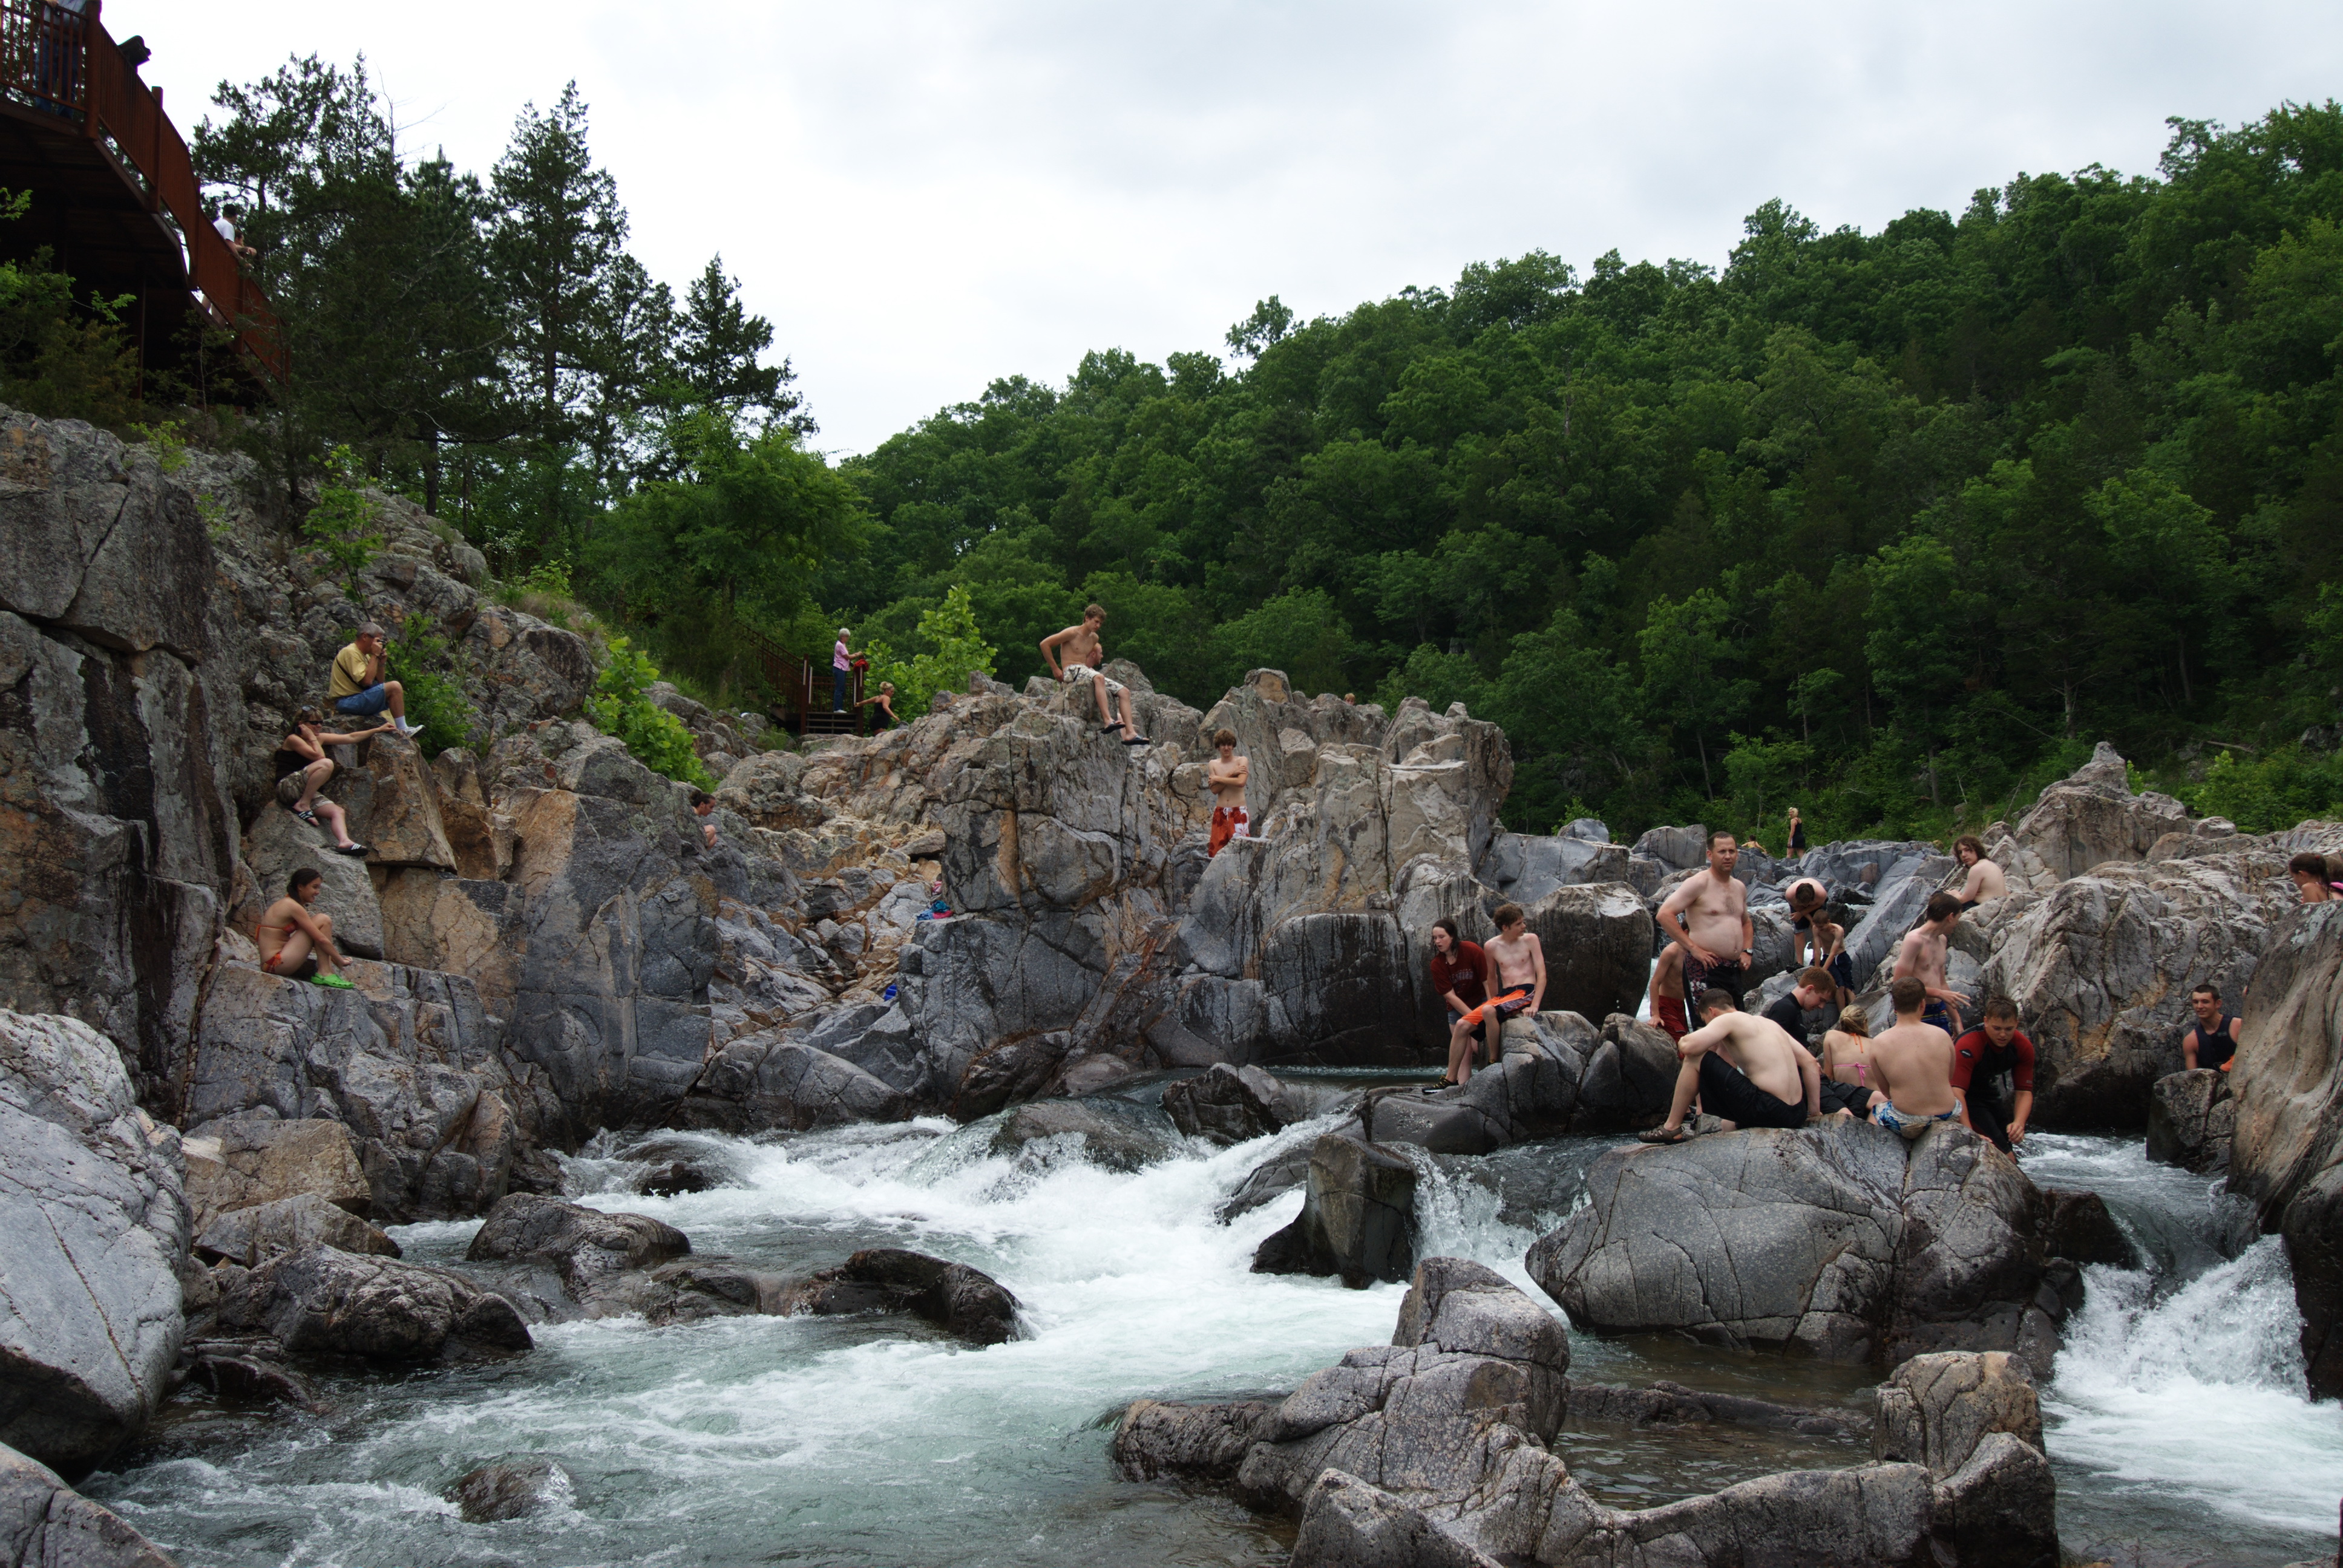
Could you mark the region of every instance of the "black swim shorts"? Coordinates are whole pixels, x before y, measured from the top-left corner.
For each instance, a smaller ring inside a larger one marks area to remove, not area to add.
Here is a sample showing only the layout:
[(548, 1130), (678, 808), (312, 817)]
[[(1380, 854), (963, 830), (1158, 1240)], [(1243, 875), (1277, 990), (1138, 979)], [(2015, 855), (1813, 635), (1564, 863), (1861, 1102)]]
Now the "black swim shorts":
[(1701, 1105), (1705, 1112), (1729, 1120), (1741, 1128), (1762, 1127), (1794, 1129), (1805, 1126), (1806, 1111), (1803, 1101), (1795, 1104), (1785, 1103), (1756, 1086), (1747, 1076), (1713, 1050), (1701, 1056), (1698, 1069)]

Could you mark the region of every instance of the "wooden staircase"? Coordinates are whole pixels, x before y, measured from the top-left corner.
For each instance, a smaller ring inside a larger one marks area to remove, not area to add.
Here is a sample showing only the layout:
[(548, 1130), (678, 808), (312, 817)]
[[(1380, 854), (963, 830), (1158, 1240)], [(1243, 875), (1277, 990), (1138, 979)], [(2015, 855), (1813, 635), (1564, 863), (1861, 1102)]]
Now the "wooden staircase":
[(847, 712), (834, 711), (837, 674), (829, 665), (816, 666), (809, 659), (787, 651), (745, 624), (738, 629), (758, 654), (766, 680), (776, 695), (769, 711), (775, 721), (803, 738), (858, 734), (863, 719), (862, 711), (853, 706), (865, 695), (860, 672), (848, 672)]

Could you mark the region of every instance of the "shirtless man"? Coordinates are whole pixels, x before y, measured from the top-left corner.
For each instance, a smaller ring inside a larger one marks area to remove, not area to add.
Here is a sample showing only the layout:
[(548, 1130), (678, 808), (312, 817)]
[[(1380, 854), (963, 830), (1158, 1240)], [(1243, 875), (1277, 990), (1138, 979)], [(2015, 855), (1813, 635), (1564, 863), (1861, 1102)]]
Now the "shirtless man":
[(1956, 840), (1955, 857), (1966, 869), (1966, 879), (1956, 897), (1963, 911), (1974, 908), (1981, 901), (2006, 897), (2008, 891), (2005, 874), (1997, 863), (1986, 857), (1981, 839), (1974, 836), (1965, 836)]
[(330, 915), (311, 912), (310, 907), (324, 890), (321, 872), (304, 867), (292, 873), (286, 896), (273, 902), (262, 915), (255, 932), (264, 971), (275, 977), (297, 980), (307, 980), (324, 988), (354, 989), (341, 971), (347, 961), (332, 939), (333, 924)]
[(1799, 966), (1826, 970), (1835, 989), (1837, 1002), (1843, 1007), (1852, 1001), (1854, 991), (1851, 957), (1844, 951), (1845, 927), (1829, 920), (1826, 890), (1820, 882), (1808, 878), (1793, 883), (1787, 891), (1795, 932), (1792, 960)]
[[(1102, 675), (1103, 655), (1100, 634), (1107, 612), (1094, 602), (1084, 608), (1083, 621), (1044, 638), (1039, 645), (1059, 682), (1072, 684), (1089, 681), (1094, 691), (1103, 731), (1121, 730), (1126, 746), (1148, 744), (1134, 724), (1130, 691), (1125, 686)], [(1120, 699), (1122, 717), (1118, 722), (1111, 713), (1110, 699)]]
[(2241, 1034), (2241, 1019), (2225, 1013), (2218, 989), (2208, 982), (2195, 987), (2190, 997), (2196, 1021), (2181, 1036), (2185, 1066), (2187, 1070), (2210, 1069), (2229, 1071)]
[(1707, 1111), (1723, 1119), (1728, 1131), (1745, 1127), (1796, 1128), (1819, 1112), (1820, 1074), (1815, 1057), (1772, 1021), (1740, 1011), (1731, 993), (1714, 986), (1699, 995), (1703, 1027), (1686, 1035), (1676, 1046), (1681, 1064), (1668, 1117), (1662, 1125), (1638, 1133), (1641, 1142), (1676, 1143), (1688, 1138), (1682, 1124), (1696, 1094)]
[(1511, 902), (1501, 905), (1493, 913), (1499, 934), (1483, 948), (1495, 975), (1490, 1000), (1463, 1013), (1453, 1025), (1450, 1055), (1452, 1076), (1459, 1088), (1469, 1081), (1473, 1066), (1472, 1034), (1484, 1021), (1489, 1022), (1488, 1047), (1493, 1061), (1499, 1052), (1504, 1021), (1511, 1018), (1540, 1011), (1547, 978), (1540, 939), (1527, 928), (1523, 910)]
[(1924, 920), (1905, 937), (1892, 971), (1894, 979), (1915, 978), (1925, 987), (1926, 998), (1925, 1020), (1953, 1037), (1960, 1033), (1958, 1009), (1967, 1006), (1968, 997), (1949, 989), (1946, 974), (1948, 935), (1961, 919), (1962, 906), (1953, 894), (1942, 890), (1931, 894), (1924, 908)]
[(1664, 949), (1653, 970), (1649, 990), (1652, 1021), (1673, 1040), (1680, 1042), (1690, 1030), (1684, 985), (1683, 948), (1672, 942)]
[(1683, 949), (1684, 989), (1688, 999), (1713, 986), (1725, 990), (1739, 1005), (1754, 946), (1754, 927), (1748, 914), (1745, 888), (1732, 876), (1739, 849), (1732, 833), (1719, 829), (1708, 835), (1707, 869), (1687, 879), (1664, 901), (1656, 914), (1664, 937)]
[(1211, 821), (1208, 857), (1216, 856), (1232, 839), (1247, 837), (1249, 821), (1244, 807), (1246, 787), (1249, 778), (1249, 759), (1236, 755), (1237, 738), (1232, 730), (1223, 728), (1216, 731), (1212, 740), (1219, 755), (1207, 765), (1206, 781), (1216, 800)]
[(1943, 1122), (1970, 1126), (1965, 1104), (1951, 1084), (1955, 1042), (1949, 1033), (1921, 1017), (1931, 993), (1917, 977), (1901, 976), (1889, 987), (1896, 1023), (1872, 1040), (1867, 1051), (1871, 1086), (1887, 1097), (1873, 1110), (1873, 1119), (1909, 1141), (1918, 1139), (1933, 1123)]

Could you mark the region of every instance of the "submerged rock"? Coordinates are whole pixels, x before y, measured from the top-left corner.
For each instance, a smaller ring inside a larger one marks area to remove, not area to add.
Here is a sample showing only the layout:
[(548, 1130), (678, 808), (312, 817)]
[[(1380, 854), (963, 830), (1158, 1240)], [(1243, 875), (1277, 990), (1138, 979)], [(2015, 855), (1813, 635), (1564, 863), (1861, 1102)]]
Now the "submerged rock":
[(223, 1292), (217, 1311), (217, 1323), (226, 1333), (265, 1333), (289, 1353), (345, 1355), (387, 1362), (461, 1362), (510, 1354), (531, 1348), (533, 1341), (512, 1302), (454, 1271), (386, 1258), (355, 1255), (314, 1243), (268, 1260)]
[(138, 1434), (163, 1401), (183, 1335), (182, 1287), (176, 1267), (187, 1248), (188, 1230), (178, 1135), (136, 1108), (128, 1075), (113, 1043), (75, 1018), (0, 1012), (0, 1442), (77, 1477)]
[(977, 1345), (1001, 1343), (1019, 1336), (1016, 1320), (1021, 1306), (1014, 1295), (988, 1276), (970, 1267), (904, 1250), (882, 1248), (857, 1251), (843, 1264), (814, 1274), (792, 1291), (789, 1308), (820, 1315), (842, 1315), (874, 1311), (910, 1312)]
[(1173, 1148), (1169, 1138), (1136, 1109), (1112, 1101), (1084, 1101), (1068, 1100), (1041, 1101), (1018, 1107), (1006, 1114), (989, 1142), (995, 1155), (1015, 1159), (1038, 1141), (1063, 1138), (1078, 1141), (1083, 1160), (1111, 1170), (1131, 1172), (1169, 1155)]
[(1360, 1289), (1373, 1282), (1405, 1279), (1413, 1264), (1415, 1167), (1404, 1158), (1346, 1135), (1323, 1133), (1311, 1149), (1304, 1208), (1294, 1221), (1261, 1242), (1252, 1262), (1252, 1271), (1339, 1276), (1350, 1288)]
[(2075, 1264), (2103, 1264), (2127, 1269), (2139, 1267), (2139, 1251), (2097, 1193), (2086, 1191), (2051, 1188), (2040, 1190), (2044, 1207), (2042, 1231), (2044, 1250), (2053, 1259), (2064, 1259)]
[(443, 1495), (458, 1505), (461, 1517), (469, 1523), (502, 1523), (567, 1504), (571, 1495), (570, 1477), (560, 1466), (543, 1458), (496, 1462), (470, 1471), (448, 1487)]

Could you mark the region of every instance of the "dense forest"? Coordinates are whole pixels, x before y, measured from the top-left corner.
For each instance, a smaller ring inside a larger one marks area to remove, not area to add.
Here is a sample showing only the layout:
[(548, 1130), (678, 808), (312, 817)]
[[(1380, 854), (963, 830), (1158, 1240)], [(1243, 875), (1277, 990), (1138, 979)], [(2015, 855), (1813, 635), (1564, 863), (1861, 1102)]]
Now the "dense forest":
[(262, 277), (287, 317), (297, 372), (278, 407), (226, 430), (294, 480), (339, 447), (467, 531), (507, 577), (574, 596), (631, 630), (686, 682), (736, 701), (758, 695), (744, 629), (812, 651), (841, 618), (908, 668), (989, 645), (1011, 680), (1041, 668), (1034, 644), (1094, 598), (1108, 608), (1107, 648), (1199, 707), (1255, 665), (1283, 668), (1302, 689), (1463, 703), (1508, 729), (1519, 767), (1508, 819), (1529, 829), (1594, 812), (1621, 829), (1690, 819), (1764, 829), (1795, 802), (1821, 834), (1943, 831), (1992, 819), (2102, 737), (2194, 803), (2257, 828), (2343, 806), (2337, 744), (2343, 615), (2343, 105), (2287, 106), (2240, 127), (2177, 120), (2158, 175), (2018, 175), (1954, 214), (1916, 209), (1875, 233), (1822, 229), (1777, 200), (1749, 216), (1725, 267), (1601, 256), (1586, 274), (1539, 251), (1305, 322), (1272, 296), (1211, 348), (1150, 364), (1102, 348), (1059, 387), (1012, 377), (839, 465), (824, 461), (769, 323), (746, 312), (719, 258), (678, 297), (631, 258), (616, 184), (593, 163), (578, 95), (520, 115), (509, 149), (484, 179), (402, 148), (364, 74), (298, 59), (265, 83), (223, 88), (195, 147), (210, 187), (243, 206)]

